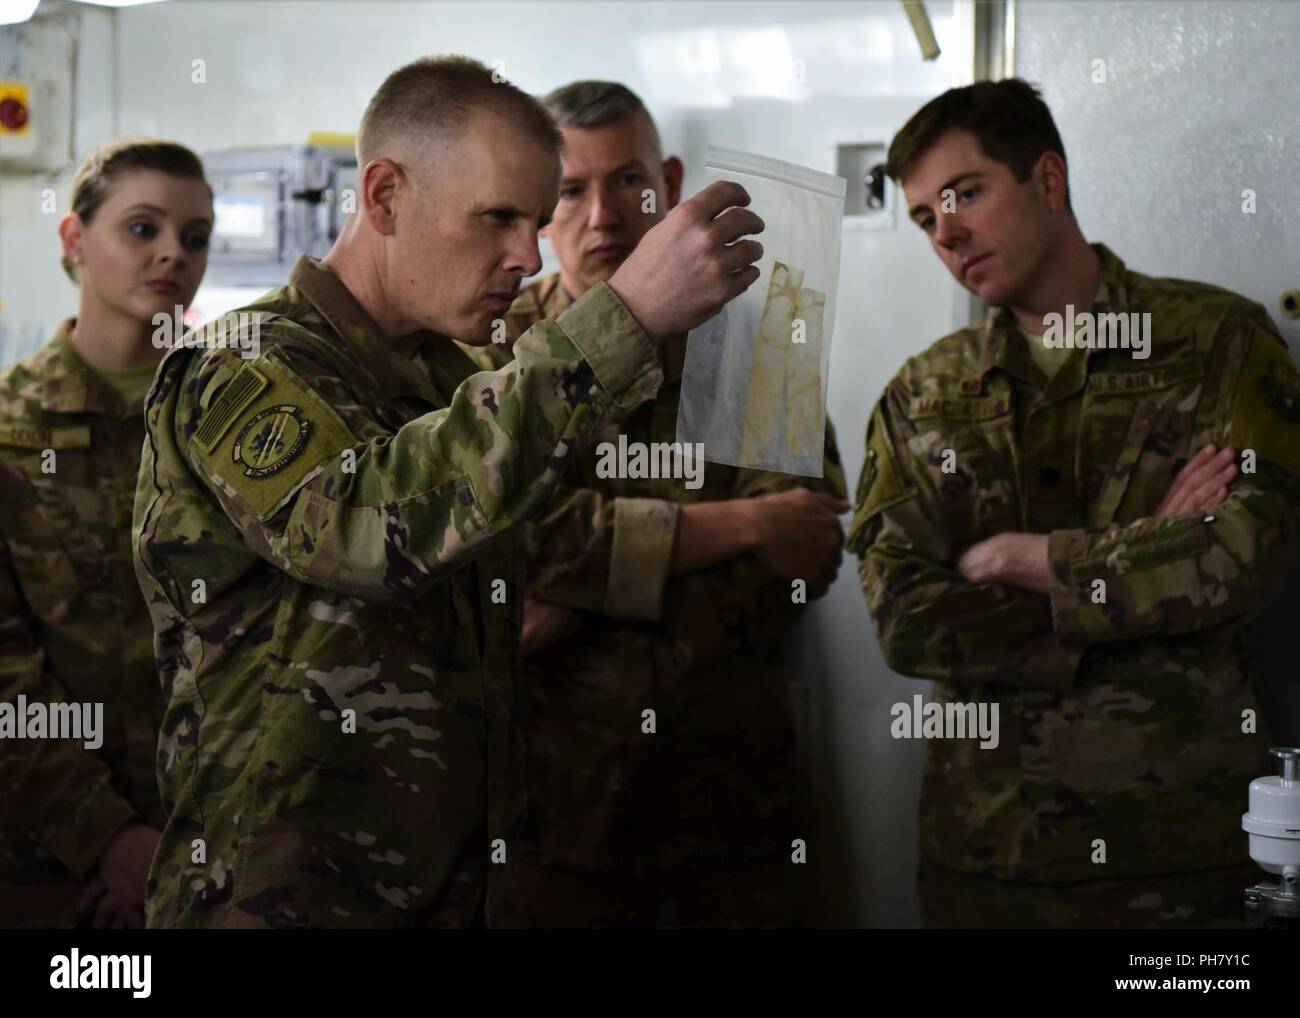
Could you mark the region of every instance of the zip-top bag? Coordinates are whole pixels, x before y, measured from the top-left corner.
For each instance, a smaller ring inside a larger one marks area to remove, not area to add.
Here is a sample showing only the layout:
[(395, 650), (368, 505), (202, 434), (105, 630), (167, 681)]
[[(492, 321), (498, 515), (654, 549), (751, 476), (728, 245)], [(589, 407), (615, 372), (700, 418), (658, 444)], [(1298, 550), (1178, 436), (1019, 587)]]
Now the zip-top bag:
[(756, 237), (764, 246), (759, 279), (713, 318), (689, 332), (676, 433), (678, 443), (702, 443), (703, 459), (724, 464), (820, 477), (823, 473), (826, 385), (840, 258), (841, 224), (847, 182), (844, 178), (770, 158), (721, 147), (708, 147), (703, 187), (717, 180), (736, 181), (751, 195), (750, 209), (764, 219), (765, 230)]

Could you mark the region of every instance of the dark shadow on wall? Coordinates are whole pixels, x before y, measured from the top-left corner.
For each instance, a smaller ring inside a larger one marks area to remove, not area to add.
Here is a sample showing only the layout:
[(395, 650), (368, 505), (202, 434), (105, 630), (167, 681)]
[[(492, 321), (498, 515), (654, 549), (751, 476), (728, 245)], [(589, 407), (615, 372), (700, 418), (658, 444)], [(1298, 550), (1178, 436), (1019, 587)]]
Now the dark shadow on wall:
[(805, 612), (787, 639), (791, 674), (796, 677), (795, 690), (802, 761), (810, 779), (816, 818), (815, 832), (809, 850), (809, 870), (807, 888), (811, 898), (806, 921), (814, 928), (850, 928), (860, 925), (861, 908), (858, 903), (845, 808), (843, 782), (835, 766), (829, 737), (817, 738), (817, 732), (826, 737), (832, 730), (827, 713), (829, 664), (824, 653), (819, 614), (816, 610)]
[(1245, 634), (1247, 658), (1268, 727), (1272, 733), (1273, 745), (1300, 746), (1300, 666), (1297, 662), (1297, 629), (1300, 625), (1300, 555), (1293, 557), (1284, 589)]

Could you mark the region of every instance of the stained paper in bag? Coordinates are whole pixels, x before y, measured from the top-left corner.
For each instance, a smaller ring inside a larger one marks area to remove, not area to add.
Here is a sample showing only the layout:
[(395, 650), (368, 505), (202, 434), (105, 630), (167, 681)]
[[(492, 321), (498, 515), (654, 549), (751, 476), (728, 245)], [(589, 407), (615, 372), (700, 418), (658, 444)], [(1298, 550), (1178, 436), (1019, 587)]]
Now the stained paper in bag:
[(765, 230), (756, 237), (765, 246), (758, 281), (688, 336), (676, 436), (679, 443), (701, 443), (706, 461), (820, 477), (823, 472), (826, 384), (840, 257), (840, 231), (846, 187), (844, 178), (778, 160), (725, 148), (708, 148), (704, 186), (721, 179), (739, 182), (752, 197), (748, 207), (764, 219)]

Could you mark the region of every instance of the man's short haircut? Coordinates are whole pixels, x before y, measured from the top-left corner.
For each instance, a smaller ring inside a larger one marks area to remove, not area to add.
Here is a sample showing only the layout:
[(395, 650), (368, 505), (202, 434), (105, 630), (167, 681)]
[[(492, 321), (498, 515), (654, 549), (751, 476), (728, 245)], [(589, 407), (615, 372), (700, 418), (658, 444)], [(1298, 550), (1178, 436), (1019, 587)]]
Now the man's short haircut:
[[(897, 183), (909, 173), (923, 154), (947, 132), (954, 129), (966, 130), (974, 135), (986, 156), (1007, 166), (1019, 182), (1029, 181), (1034, 166), (1044, 152), (1053, 151), (1066, 161), (1064, 147), (1049, 109), (1035, 86), (1017, 78), (995, 81), (982, 81), (968, 86), (951, 89), (929, 102), (910, 118), (891, 143), (886, 166), (887, 175)], [(1067, 180), (1066, 207), (1071, 209)]]
[(644, 115), (654, 137), (656, 149), (660, 148), (658, 132), (653, 118), (642, 101), (632, 90), (616, 82), (592, 80), (582, 80), (554, 89), (542, 99), (542, 103), (560, 127), (592, 129), (608, 125), (629, 116), (639, 114)]
[(475, 109), (488, 109), (508, 119), (542, 147), (559, 154), (564, 139), (540, 101), (504, 79), (493, 80), (494, 71), (475, 59), (454, 55), (422, 58), (400, 68), (385, 79), (366, 107), (358, 132), (356, 145), (359, 164), (364, 167), (368, 162), (385, 154), (385, 146), (398, 138), (413, 138), (423, 147), (435, 147), (464, 129)]

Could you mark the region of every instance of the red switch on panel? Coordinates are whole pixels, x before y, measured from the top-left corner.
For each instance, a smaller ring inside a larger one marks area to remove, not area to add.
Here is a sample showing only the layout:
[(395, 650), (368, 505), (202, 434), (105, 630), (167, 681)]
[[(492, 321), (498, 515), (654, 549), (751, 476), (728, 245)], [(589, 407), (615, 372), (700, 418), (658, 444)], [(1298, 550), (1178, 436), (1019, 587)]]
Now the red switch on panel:
[(8, 131), (21, 131), (27, 123), (29, 114), (26, 105), (20, 100), (11, 96), (0, 100), (0, 129)]

